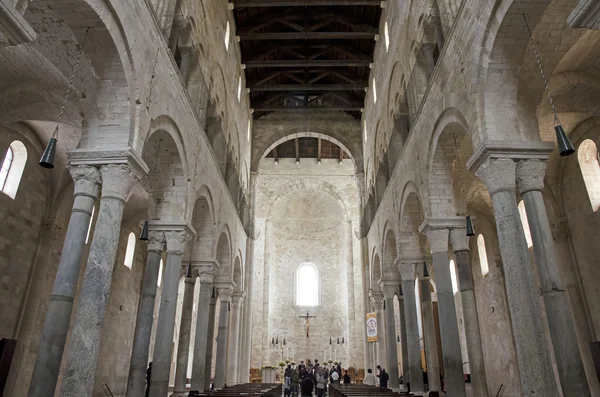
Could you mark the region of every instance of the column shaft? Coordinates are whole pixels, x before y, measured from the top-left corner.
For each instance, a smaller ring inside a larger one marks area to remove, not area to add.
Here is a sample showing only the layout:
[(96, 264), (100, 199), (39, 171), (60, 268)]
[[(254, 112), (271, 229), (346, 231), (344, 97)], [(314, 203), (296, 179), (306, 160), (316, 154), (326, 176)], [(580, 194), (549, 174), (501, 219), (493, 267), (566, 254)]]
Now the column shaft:
[[(110, 292), (126, 197), (136, 181), (129, 167), (124, 165), (106, 165), (101, 168), (103, 187), (98, 216), (79, 298), (76, 318), (71, 337), (68, 356), (60, 396), (65, 397), (87, 397), (92, 395), (103, 324)], [(41, 395), (48, 394), (45, 390)]]
[(174, 385), (174, 390), (172, 396), (184, 396), (186, 390), (187, 372), (189, 357), (189, 348), (191, 337), (191, 329), (193, 309), (193, 298), (195, 279), (189, 273), (184, 282), (184, 293), (180, 326), (180, 331), (178, 341), (178, 347)]
[(385, 320), (384, 313), (383, 309), (378, 307), (376, 310), (376, 315), (378, 327), (378, 340), (376, 343), (376, 365), (380, 365), (384, 366), (387, 361), (386, 342), (386, 337)]
[(421, 356), (420, 341), (418, 329), (418, 321), (414, 288), (414, 279), (410, 280), (403, 280), (402, 284), (404, 295), (404, 300), (406, 323), (407, 349), (408, 356), (409, 376), (411, 391), (418, 392), (424, 391)]
[(532, 190), (523, 194), (533, 245), (550, 332), (563, 393), (565, 397), (586, 397), (591, 395), (576, 336), (574, 322), (568, 302), (568, 297), (561, 279), (554, 253), (554, 243), (541, 191)]
[(446, 387), (449, 394), (453, 396), (460, 396), (465, 397), (466, 393), (462, 363), (462, 358), (456, 312), (455, 300), (452, 288), (448, 256), (447, 252), (433, 252), (433, 264), (435, 272), (439, 310), (441, 338)]
[(168, 390), (172, 355), (173, 351), (174, 329), (176, 317), (176, 312), (179, 283), (181, 272), (183, 249), (185, 242), (186, 236), (184, 232), (167, 232), (165, 235), (167, 242), (167, 259), (166, 264), (163, 268), (164, 274), (159, 313), (158, 325), (156, 333), (152, 372), (149, 397), (164, 397), (168, 394)]
[(400, 342), (401, 346), (402, 368), (402, 374), (405, 386), (409, 378), (409, 364), (407, 344), (406, 319), (404, 297), (401, 292), (401, 294), (399, 297), (399, 307), (400, 329)]
[(396, 390), (399, 388), (399, 377), (396, 333), (395, 326), (394, 303), (393, 295), (385, 298), (386, 306), (385, 312), (386, 318), (386, 335), (387, 357), (388, 357), (387, 364), (387, 371), (390, 377), (389, 382), (389, 388)]
[(193, 358), (191, 390), (204, 391), (206, 366), (211, 364), (206, 362), (208, 339), (210, 302), (212, 290), (212, 283), (208, 282), (203, 282), (201, 280), (198, 303), (194, 350)]
[(426, 357), (428, 383), (429, 391), (442, 391), (440, 379), (440, 370), (434, 321), (433, 306), (431, 298), (430, 285), (430, 279), (420, 279), (421, 287), (421, 297), (422, 315), (424, 342)]
[(220, 290), (220, 305), (219, 322), (217, 340), (217, 353), (215, 375), (214, 384), (215, 382), (215, 389), (221, 389), (225, 386), (225, 382), (227, 363), (227, 353), (229, 310), (230, 296), (225, 295), (223, 298), (223, 292)]
[[(141, 396), (144, 392), (146, 385), (146, 369), (148, 362), (149, 350), (151, 333), (153, 322), (153, 315), (157, 286), (158, 273), (162, 250), (162, 246), (157, 247), (149, 245), (146, 267), (143, 280), (142, 291), (138, 308), (129, 372), (126, 397), (133, 397)], [(154, 240), (154, 236), (150, 236), (150, 241)]]
[(63, 246), (52, 294), (49, 301), (28, 396), (32, 397), (45, 394), (55, 390), (67, 335), (77, 283), (80, 271), (80, 262), (93, 207), (99, 192), (100, 178), (99, 172), (96, 168), (84, 166), (72, 167), (70, 171), (75, 183), (74, 203)]
[(246, 286), (247, 296), (244, 307), (244, 324), (242, 342), (241, 348), (242, 354), (239, 382), (242, 383), (249, 383), (250, 379), (251, 358), (252, 344), (252, 307), (254, 275), (254, 241), (250, 236), (247, 240), (246, 259), (248, 270), (248, 274)]
[(231, 303), (228, 338), (227, 366), (226, 377), (226, 383), (228, 387), (237, 384), (238, 355), (239, 339), (240, 317), (241, 306), (243, 301), (241, 297), (235, 297)]
[(211, 378), (212, 372), (212, 362), (213, 348), (215, 339), (214, 334), (214, 327), (216, 315), (216, 299), (213, 295), (210, 300), (209, 307), (208, 327), (207, 332), (207, 338), (206, 363), (204, 381), (204, 390), (207, 391), (210, 389)]

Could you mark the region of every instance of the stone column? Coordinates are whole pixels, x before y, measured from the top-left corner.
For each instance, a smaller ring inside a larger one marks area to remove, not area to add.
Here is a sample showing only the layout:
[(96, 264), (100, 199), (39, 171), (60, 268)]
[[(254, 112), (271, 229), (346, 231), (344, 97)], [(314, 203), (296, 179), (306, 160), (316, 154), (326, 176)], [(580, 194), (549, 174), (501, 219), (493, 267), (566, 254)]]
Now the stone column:
[(484, 163), (477, 167), (476, 174), (485, 184), (491, 196), (495, 217), (500, 251), (503, 264), (508, 303), (511, 317), (522, 391), (525, 397), (535, 396), (554, 397), (559, 395), (554, 377), (550, 353), (547, 342), (540, 308), (537, 299), (537, 293), (534, 288), (533, 275), (528, 249), (517, 205), (515, 193), (515, 183), (516, 163), (510, 159), (500, 158), (498, 159), (486, 159)]
[(191, 327), (193, 311), (193, 300), (195, 279), (192, 275), (192, 271), (191, 264), (189, 264), (187, 270), (184, 282), (184, 292), (178, 342), (178, 346), (174, 384), (174, 388), (172, 396), (183, 397), (186, 391), (187, 372), (189, 357), (189, 348), (191, 337)]
[(371, 290), (370, 295), (371, 303), (376, 312), (378, 341), (375, 342), (376, 354), (374, 366), (379, 365), (384, 367), (387, 362), (386, 346), (385, 323), (384, 311), (385, 301), (383, 293), (381, 291)]
[(424, 229), (431, 246), (437, 291), (439, 318), (446, 389), (449, 395), (460, 397), (466, 397), (466, 392), (462, 362), (462, 357), (455, 302), (450, 273), (448, 251), (449, 229), (432, 229), (426, 220)]
[[(488, 391), (486, 374), (478, 318), (478, 312), (474, 292), (473, 280), (470, 260), (468, 240), (465, 227), (452, 229), (450, 232), (450, 240), (456, 261), (457, 276), (459, 289), (462, 303), (466, 337), (468, 350), (468, 358), (474, 395), (484, 397), (488, 397)], [(460, 220), (464, 225), (464, 219)]]
[(400, 334), (401, 353), (402, 361), (402, 372), (404, 383), (403, 388), (407, 391), (406, 384), (409, 378), (409, 364), (407, 344), (406, 320), (405, 309), (405, 304), (404, 299), (403, 290), (401, 285), (399, 285), (399, 293), (398, 297), (399, 303)]
[(70, 172), (74, 182), (74, 200), (71, 217), (68, 226), (58, 267), (52, 294), (49, 301), (42, 333), (28, 395), (32, 397), (42, 395), (55, 390), (65, 344), (80, 268), (81, 257), (94, 204), (98, 196), (101, 181), (100, 172), (96, 168), (88, 166), (70, 167)]
[(216, 313), (216, 291), (214, 287), (211, 293), (211, 297), (209, 303), (209, 312), (208, 321), (207, 338), (206, 363), (204, 381), (204, 390), (208, 391), (210, 388), (212, 369), (212, 360), (214, 341), (214, 328)]
[(165, 235), (167, 251), (167, 259), (166, 264), (163, 268), (164, 276), (160, 304), (158, 324), (156, 332), (152, 373), (149, 396), (152, 397), (167, 397), (168, 391), (171, 362), (173, 350), (174, 331), (176, 316), (176, 311), (179, 283), (182, 265), (182, 258), (189, 235), (187, 231), (182, 229), (174, 231), (166, 231)]
[(394, 301), (394, 297), (396, 293), (398, 285), (398, 281), (395, 280), (388, 283), (384, 281), (384, 284), (382, 288), (384, 294), (385, 300), (386, 333), (387, 363), (387, 371), (390, 377), (389, 382), (389, 387), (395, 390), (399, 390), (399, 378), (397, 346), (397, 342), (395, 324)]
[(210, 302), (212, 293), (214, 277), (214, 268), (212, 264), (209, 265), (199, 265), (199, 278), (200, 286), (197, 313), (197, 320), (195, 334), (195, 340), (193, 357), (191, 390), (204, 391), (206, 366), (210, 367), (210, 362), (206, 363), (208, 339)]
[(252, 343), (252, 301), (253, 293), (254, 271), (254, 240), (248, 236), (246, 250), (246, 265), (248, 269), (248, 276), (246, 280), (247, 299), (246, 299), (244, 307), (244, 324), (241, 348), (241, 361), (239, 381), (241, 383), (248, 383), (250, 380), (251, 357)]
[(244, 295), (243, 293), (235, 292), (232, 298), (230, 306), (230, 326), (228, 334), (227, 370), (226, 375), (226, 383), (228, 387), (237, 384), (238, 355), (239, 343), (240, 316), (243, 309)]
[(366, 331), (366, 318), (368, 307), (368, 298), (365, 290), (367, 286), (367, 276), (365, 270), (368, 269), (368, 256), (367, 239), (363, 237), (360, 240), (360, 246), (361, 264), (360, 268), (361, 272), (361, 279), (363, 288), (362, 295), (362, 320), (361, 324), (363, 324), (362, 333), (361, 332), (362, 337), (364, 360), (365, 377), (368, 369), (369, 368), (373, 369), (373, 365), (369, 346), (368, 337)]
[(217, 340), (217, 354), (214, 384), (215, 389), (222, 389), (225, 385), (225, 381), (227, 365), (227, 358), (228, 326), (230, 306), (232, 296), (231, 287), (226, 288), (219, 288), (220, 311), (219, 316), (219, 322)]
[(516, 180), (518, 189), (524, 200), (531, 234), (538, 272), (540, 279), (541, 291), (544, 302), (561, 385), (565, 396), (587, 397), (591, 395), (577, 340), (574, 322), (568, 302), (568, 297), (560, 275), (555, 253), (553, 238), (543, 198), (544, 179), (546, 168), (546, 162), (538, 160), (521, 160), (516, 167)]
[[(440, 369), (434, 320), (433, 307), (430, 286), (431, 286), (429, 272), (426, 265), (422, 264), (423, 268), (419, 270), (421, 297), (422, 318), (424, 343), (426, 358), (429, 391), (441, 392), (442, 390), (440, 379)], [(474, 395), (479, 397), (479, 393)]]
[(405, 311), (407, 346), (409, 380), (412, 392), (424, 392), (424, 388), (422, 372), (421, 352), (416, 303), (414, 289), (416, 274), (415, 263), (400, 263), (399, 269), (402, 279), (402, 286), (404, 294), (404, 305)]
[(347, 342), (348, 350), (348, 357), (356, 357), (358, 353), (356, 347), (357, 343), (355, 324), (356, 313), (354, 267), (354, 256), (353, 243), (354, 235), (352, 225), (352, 220), (348, 219), (347, 218), (345, 231), (346, 237), (345, 243), (346, 253), (345, 252), (346, 260), (347, 290), (348, 314), (347, 330), (348, 334)]
[(153, 317), (160, 261), (165, 242), (163, 232), (151, 231), (149, 233), (147, 260), (142, 287), (142, 291), (138, 308), (136, 322), (129, 372), (126, 397), (135, 397), (143, 395), (146, 385), (146, 372), (148, 361), (151, 332), (153, 323)]
[[(112, 281), (112, 277), (121, 228), (123, 212), (128, 194), (138, 180), (129, 165), (108, 164), (102, 166), (100, 170), (103, 186), (98, 216), (79, 298), (77, 313), (71, 336), (69, 349), (60, 397), (83, 397), (92, 395), (96, 368), (100, 347), (101, 333)], [(85, 227), (80, 238), (85, 239)], [(45, 395), (50, 392), (46, 390), (39, 395)]]

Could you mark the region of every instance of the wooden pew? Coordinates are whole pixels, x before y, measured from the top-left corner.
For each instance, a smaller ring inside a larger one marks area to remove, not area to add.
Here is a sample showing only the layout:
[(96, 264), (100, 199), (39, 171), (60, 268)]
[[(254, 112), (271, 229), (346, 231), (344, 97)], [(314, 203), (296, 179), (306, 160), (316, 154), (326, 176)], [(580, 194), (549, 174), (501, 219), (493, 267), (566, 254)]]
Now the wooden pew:
[(224, 388), (221, 390), (201, 393), (197, 396), (216, 397), (261, 397), (265, 394), (271, 392), (278, 396), (282, 394), (282, 384), (268, 384), (248, 383)]
[(377, 397), (400, 396), (415, 396), (410, 393), (400, 393), (394, 392), (390, 389), (382, 389), (378, 387), (359, 384), (334, 384), (329, 386), (329, 396), (332, 397)]

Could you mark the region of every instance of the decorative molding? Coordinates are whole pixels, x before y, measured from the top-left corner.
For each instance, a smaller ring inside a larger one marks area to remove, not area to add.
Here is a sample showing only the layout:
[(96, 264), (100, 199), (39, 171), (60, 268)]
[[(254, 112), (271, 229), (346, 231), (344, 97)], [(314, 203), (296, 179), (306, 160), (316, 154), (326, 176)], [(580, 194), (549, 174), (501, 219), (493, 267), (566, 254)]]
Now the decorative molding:
[(543, 160), (547, 160), (550, 154), (555, 150), (555, 146), (553, 142), (539, 141), (509, 141), (485, 140), (475, 149), (473, 154), (467, 162), (467, 169), (473, 172), (477, 171), (481, 165), (490, 160), (498, 159), (525, 160), (532, 159)]
[[(164, 232), (175, 231), (183, 231), (187, 232), (190, 236), (195, 237), (197, 234), (194, 228), (189, 222), (175, 221), (151, 220), (149, 222), (149, 231), (160, 231)], [(196, 263), (193, 260), (192, 263)]]
[(67, 155), (70, 165), (82, 165), (99, 166), (109, 164), (120, 164), (129, 165), (138, 178), (141, 179), (149, 173), (149, 168), (137, 152), (130, 148), (127, 148), (122, 150), (113, 150), (107, 151), (101, 150), (75, 149), (67, 152)]

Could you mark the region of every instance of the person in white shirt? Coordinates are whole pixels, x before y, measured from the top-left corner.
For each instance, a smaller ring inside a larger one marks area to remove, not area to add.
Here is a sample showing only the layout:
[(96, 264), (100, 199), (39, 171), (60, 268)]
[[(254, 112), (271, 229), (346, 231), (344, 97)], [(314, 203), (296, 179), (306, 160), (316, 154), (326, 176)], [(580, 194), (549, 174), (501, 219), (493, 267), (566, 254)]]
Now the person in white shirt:
[(375, 386), (376, 384), (376, 380), (374, 375), (371, 369), (369, 368), (367, 371), (367, 376), (366, 374), (364, 381), (363, 379), (363, 384), (368, 385)]
[(334, 369), (332, 373), (331, 374), (331, 378), (333, 383), (338, 383), (339, 379), (339, 375), (335, 369)]

